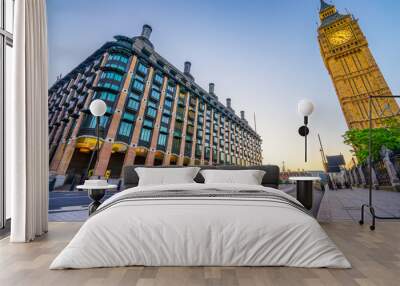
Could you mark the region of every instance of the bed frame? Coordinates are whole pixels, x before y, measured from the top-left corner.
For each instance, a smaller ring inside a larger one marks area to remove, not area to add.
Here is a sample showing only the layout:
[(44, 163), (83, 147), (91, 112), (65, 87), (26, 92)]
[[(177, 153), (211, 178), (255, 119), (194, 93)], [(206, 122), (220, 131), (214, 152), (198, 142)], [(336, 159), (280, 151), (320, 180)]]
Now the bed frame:
[[(246, 170), (253, 169), (262, 170), (266, 172), (262, 180), (262, 185), (266, 187), (270, 187), (278, 189), (279, 185), (279, 167), (275, 165), (248, 166), (245, 167), (241, 166), (227, 165), (215, 166), (211, 166), (199, 166), (202, 170), (207, 169), (232, 170)], [(123, 171), (123, 175), (124, 189), (135, 187), (138, 185), (139, 178), (135, 170), (136, 167), (146, 167), (139, 165), (135, 165), (133, 166), (128, 166), (124, 167)], [(200, 173), (194, 178), (195, 182), (200, 183), (204, 183), (204, 178)], [(161, 166), (147, 167), (150, 168), (183, 168), (183, 166), (175, 166)]]

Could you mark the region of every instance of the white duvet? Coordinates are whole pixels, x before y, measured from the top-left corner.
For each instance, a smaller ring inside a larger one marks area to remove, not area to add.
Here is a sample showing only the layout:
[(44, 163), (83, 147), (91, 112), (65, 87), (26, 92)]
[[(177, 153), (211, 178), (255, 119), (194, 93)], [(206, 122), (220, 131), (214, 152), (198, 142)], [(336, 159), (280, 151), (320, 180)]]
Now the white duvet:
[(126, 201), (113, 204), (116, 200), (133, 192), (176, 190), (205, 190), (209, 189), (226, 190), (264, 190), (297, 201), (280, 190), (251, 185), (213, 184), (183, 184), (179, 185), (136, 187), (119, 193), (105, 201), (100, 207), (104, 209), (87, 220), (72, 240), (51, 264), (50, 269), (108, 267), (135, 265), (156, 266), (277, 266), (351, 268), (350, 264), (323, 230), (315, 219), (290, 205), (258, 199), (234, 198), (160, 198)]

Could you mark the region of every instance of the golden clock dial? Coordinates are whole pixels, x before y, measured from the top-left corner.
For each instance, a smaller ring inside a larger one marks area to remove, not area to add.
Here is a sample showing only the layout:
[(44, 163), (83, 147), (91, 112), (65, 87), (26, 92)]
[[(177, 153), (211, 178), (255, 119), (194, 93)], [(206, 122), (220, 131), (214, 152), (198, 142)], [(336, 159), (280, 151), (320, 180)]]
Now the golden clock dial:
[(349, 41), (353, 36), (352, 32), (351, 31), (346, 29), (347, 30), (340, 30), (336, 32), (335, 32), (329, 36), (329, 40), (331, 44), (336, 45), (340, 45), (345, 43)]

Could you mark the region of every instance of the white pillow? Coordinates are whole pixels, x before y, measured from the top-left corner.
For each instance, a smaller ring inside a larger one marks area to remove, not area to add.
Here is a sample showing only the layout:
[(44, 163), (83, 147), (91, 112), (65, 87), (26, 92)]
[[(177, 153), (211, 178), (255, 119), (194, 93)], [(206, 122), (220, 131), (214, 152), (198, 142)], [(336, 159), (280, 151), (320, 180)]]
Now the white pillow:
[(194, 179), (201, 168), (196, 167), (174, 168), (150, 168), (138, 167), (134, 169), (137, 173), (139, 178), (138, 186), (158, 185), (175, 184), (194, 183)]
[(259, 170), (219, 170), (209, 169), (207, 170), (203, 170), (200, 172), (204, 178), (206, 184), (215, 183), (223, 183), (257, 185), (261, 185), (262, 180), (264, 175), (265, 175), (265, 171)]

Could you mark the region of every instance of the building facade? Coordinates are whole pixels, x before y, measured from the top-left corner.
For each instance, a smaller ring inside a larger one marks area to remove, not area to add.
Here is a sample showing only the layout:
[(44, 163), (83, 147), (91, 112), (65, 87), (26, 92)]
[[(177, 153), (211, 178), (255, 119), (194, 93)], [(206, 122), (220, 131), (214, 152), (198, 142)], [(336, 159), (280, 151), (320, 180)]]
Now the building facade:
[[(74, 177), (84, 174), (86, 170), (92, 170), (94, 175), (120, 177), (123, 166), (136, 164), (141, 165), (213, 165), (217, 164), (258, 165), (262, 163), (261, 137), (249, 126), (242, 111), (240, 116), (236, 115), (228, 98), (225, 107), (214, 93), (214, 84), (210, 82), (208, 91), (198, 86), (190, 72), (191, 66), (190, 62), (185, 62), (183, 73), (158, 54), (150, 40), (152, 30), (150, 26), (144, 25), (140, 36), (132, 38), (121, 36), (115, 36), (115, 41), (106, 43), (71, 72), (58, 80), (49, 90), (49, 130), (50, 172), (57, 177), (57, 186), (66, 183)], [(100, 121), (100, 141), (101, 149), (98, 162), (91, 160), (96, 145), (95, 118), (90, 114), (88, 107), (93, 99), (101, 99), (107, 103), (107, 111)]]
[[(368, 46), (368, 42), (359, 25), (358, 20), (349, 14), (343, 15), (337, 12), (336, 7), (321, 0), (320, 18), (321, 23), (318, 29), (318, 38), (322, 57), (333, 82), (345, 119), (349, 128), (362, 129), (369, 127), (369, 96), (392, 96), (390, 89), (385, 80)], [(372, 99), (372, 118), (373, 127), (379, 127), (385, 118), (395, 117), (399, 115), (399, 106), (394, 98)]]

